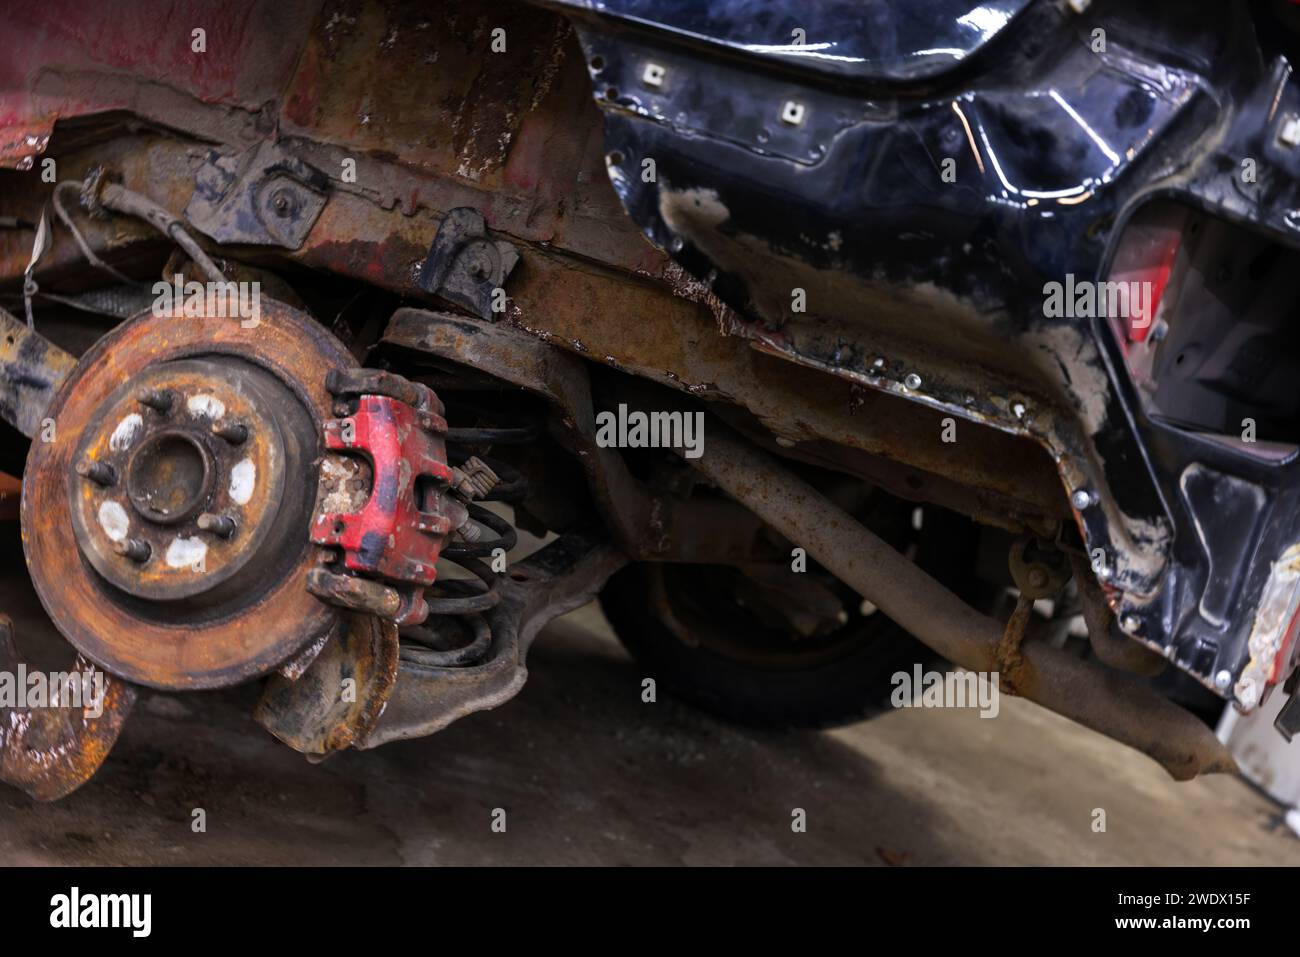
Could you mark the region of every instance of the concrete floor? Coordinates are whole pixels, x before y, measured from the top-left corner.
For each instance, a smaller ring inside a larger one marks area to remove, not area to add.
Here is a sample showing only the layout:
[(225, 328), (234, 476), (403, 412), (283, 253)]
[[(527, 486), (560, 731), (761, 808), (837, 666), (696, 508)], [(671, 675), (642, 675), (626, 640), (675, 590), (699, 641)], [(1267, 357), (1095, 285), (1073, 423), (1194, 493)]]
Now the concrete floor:
[[(593, 606), (554, 624), (533, 649), (530, 681), (518, 698), (494, 712), (473, 715), (432, 738), (342, 754), (316, 767), (271, 739), (249, 716), (255, 691), (144, 696), (107, 764), (90, 784), (60, 803), (40, 805), (0, 785), (0, 863), (7, 864), (1112, 864), (1300, 864), (1300, 842), (1281, 824), (1279, 807), (1238, 779), (1218, 777), (1176, 785), (1150, 760), (1022, 701), (1003, 699), (1000, 717), (982, 721), (972, 712), (907, 710), (830, 733), (768, 735), (733, 729), (672, 701), (640, 702), (640, 672), (612, 638)], [(10, 580), (0, 599), (18, 625), (20, 639), (50, 628), (26, 585)], [(791, 832), (793, 808), (807, 811), (807, 833)], [(492, 808), (507, 811), (506, 833), (491, 831)], [(191, 832), (193, 809), (206, 810), (207, 833)], [(1106, 809), (1106, 833), (1092, 831), (1093, 809)]]

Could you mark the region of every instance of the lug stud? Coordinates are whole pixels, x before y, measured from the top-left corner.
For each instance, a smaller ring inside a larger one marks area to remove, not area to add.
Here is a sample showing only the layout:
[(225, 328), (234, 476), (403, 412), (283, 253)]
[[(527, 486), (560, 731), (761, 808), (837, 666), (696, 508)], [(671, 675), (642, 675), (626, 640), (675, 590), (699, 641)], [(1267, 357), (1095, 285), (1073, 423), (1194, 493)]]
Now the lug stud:
[(78, 463), (75, 470), (78, 475), (91, 480), (101, 486), (111, 486), (116, 484), (117, 478), (116, 470), (109, 464), (93, 460), (87, 459)]
[(113, 549), (116, 553), (138, 563), (146, 562), (150, 557), (152, 549), (148, 543), (139, 539), (127, 539), (114, 543)]
[(166, 390), (141, 389), (136, 395), (136, 401), (154, 410), (160, 414), (165, 415), (169, 413), (175, 402), (175, 394)]
[(248, 438), (249, 430), (244, 424), (236, 422), (215, 422), (212, 427), (212, 433), (233, 445), (240, 445)]
[(213, 533), (222, 538), (228, 538), (236, 531), (236, 523), (234, 519), (228, 516), (205, 512), (198, 517), (197, 522), (199, 529)]

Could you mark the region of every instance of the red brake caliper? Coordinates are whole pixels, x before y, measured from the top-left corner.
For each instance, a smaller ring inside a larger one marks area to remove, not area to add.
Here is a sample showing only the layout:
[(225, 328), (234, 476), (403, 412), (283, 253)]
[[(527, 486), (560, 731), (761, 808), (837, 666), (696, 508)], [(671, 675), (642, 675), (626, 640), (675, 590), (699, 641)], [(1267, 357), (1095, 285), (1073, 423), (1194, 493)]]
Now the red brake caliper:
[(331, 452), (362, 456), (372, 471), (368, 497), (360, 509), (342, 510), (327, 478), (311, 522), (311, 542), (342, 549), (342, 564), (314, 570), (308, 577), (308, 589), (326, 601), (385, 617), (403, 625), (420, 623), (428, 615), (422, 592), (436, 580), (435, 566), (446, 538), (466, 520), (466, 508), (447, 493), (454, 473), (447, 463), (444, 438), (447, 430), (442, 404), (430, 388), (390, 373), (370, 370), (330, 372), (326, 387), (335, 395), (350, 414), (324, 423), (325, 446)]

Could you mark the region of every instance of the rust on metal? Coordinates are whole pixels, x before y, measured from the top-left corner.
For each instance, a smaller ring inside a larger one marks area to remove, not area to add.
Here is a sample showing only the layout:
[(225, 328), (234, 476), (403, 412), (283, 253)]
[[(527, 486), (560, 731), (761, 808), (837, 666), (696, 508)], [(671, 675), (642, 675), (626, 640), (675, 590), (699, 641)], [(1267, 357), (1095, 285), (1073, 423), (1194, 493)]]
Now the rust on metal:
[(19, 516), (21, 495), (21, 479), (0, 472), (0, 521), (18, 520)]
[(371, 494), (358, 510), (329, 511), (327, 495), (312, 516), (310, 538), (316, 544), (339, 548), (347, 571), (391, 582), (409, 596), (407, 604), (413, 616), (398, 618), (400, 625), (423, 620), (424, 606), (418, 595), (436, 579), (436, 565), (447, 535), (464, 523), (464, 509), (447, 494), (454, 474), (446, 460), (445, 437), (447, 430), (442, 404), (430, 388), (387, 373), (334, 373), (327, 377), (327, 388), (347, 404), (347, 416), (324, 422), (325, 446), (330, 452), (360, 457), (368, 463), (373, 474)]
[[(647, 246), (621, 219), (602, 219), (600, 229), (536, 230), (535, 222), (554, 222), (554, 204), (563, 205), (555, 152), (528, 153), (532, 166), (500, 184), (501, 190), (475, 193), (455, 178), (446, 156), (434, 167), (402, 173), (416, 181), (426, 176), (428, 215), (405, 215), (385, 197), (361, 196), (341, 183), (294, 259), (307, 266), (347, 275), (412, 298), (425, 298), (417, 274), (439, 225), (438, 211), (465, 205), (481, 208), (494, 231), (519, 244), (525, 265), (509, 282), (510, 322), (530, 336), (692, 395), (741, 408), (813, 463), (857, 473), (906, 498), (937, 501), (972, 517), (1016, 530), (1039, 528), (1070, 515), (1054, 465), (1035, 442), (974, 423), (964, 427), (979, 430), (978, 441), (962, 441), (959, 459), (940, 441), (942, 412), (762, 352), (745, 338), (716, 335), (720, 322), (707, 300), (668, 281), (674, 277), (663, 255)], [(125, 181), (174, 209), (183, 206), (192, 190), (194, 170), (183, 161), (183, 149), (160, 142), (150, 145), (154, 163), (146, 168), (129, 153), (113, 164)], [(598, 165), (589, 184), (581, 186), (583, 208), (598, 210), (615, 201)], [(562, 102), (539, 104), (525, 128), (554, 131), (568, 94), (556, 92)], [(53, 268), (76, 259), (71, 243), (58, 243), (47, 257)], [(388, 184), (396, 175), (379, 164), (365, 176), (368, 183)], [(388, 128), (382, 150), (408, 155), (395, 131)], [(300, 152), (324, 169), (338, 166), (304, 146)], [(108, 231), (91, 237), (93, 245), (122, 242)], [(609, 315), (637, 315), (638, 323), (609, 324)], [(11, 267), (20, 272), (26, 250), (14, 247)], [(519, 146), (506, 170), (525, 162)], [(584, 169), (587, 157), (567, 157)]]
[(1000, 688), (1009, 694), (1018, 694), (1017, 687), (1024, 664), (1021, 646), (1025, 638), (1025, 633), (1033, 611), (1033, 599), (1022, 593), (1017, 597), (1016, 604), (1003, 632), (995, 651), (1001, 677)]
[(391, 620), (401, 617), (406, 606), (402, 596), (396, 589), (376, 581), (349, 575), (336, 574), (322, 568), (315, 568), (308, 573), (305, 584), (308, 591), (325, 602)]
[[(301, 479), (319, 452), (319, 431), (334, 402), (324, 383), (326, 371), (355, 364), (342, 345), (310, 318), (263, 296), (259, 324), (250, 327), (237, 318), (142, 314), (111, 331), (83, 357), (47, 411), (58, 423), (55, 441), (34, 444), (28, 464), (22, 511), (24, 547), (35, 587), (52, 619), (69, 641), (95, 663), (142, 685), (176, 690), (228, 686), (269, 671), (328, 631), (338, 612), (306, 592), (305, 578), (318, 559), (303, 533), (314, 502)], [(248, 442), (234, 448), (209, 429), (226, 414), (225, 404), (249, 426)], [(198, 529), (197, 517), (214, 509), (238, 513), (239, 528), (228, 538)], [(123, 477), (117, 486), (102, 486), (79, 475), (75, 466), (86, 458), (107, 461)], [(179, 397), (166, 416), (135, 400), (141, 388), (173, 390)], [(120, 539), (148, 544), (150, 556), (140, 563), (105, 544)], [(138, 458), (159, 442), (169, 444), (152, 461)], [(230, 370), (245, 387), (242, 399), (226, 374)], [(259, 382), (260, 399), (247, 399)]]
[(1113, 633), (1115, 616), (1107, 600), (1105, 591), (1097, 581), (1086, 557), (1080, 554), (1071, 554), (1071, 558), (1082, 611), (1087, 628), (1090, 645), (1097, 656), (1107, 666), (1142, 676), (1154, 677), (1168, 668), (1168, 659), (1139, 643)]
[[(285, 437), (276, 406), (294, 398), (266, 372), (244, 363), (193, 359), (158, 363), (125, 381), (103, 404), (87, 428), (74, 455), (76, 473), (88, 480), (70, 481), (71, 513), (81, 551), (104, 579), (136, 596), (160, 600), (191, 598), (219, 587), (248, 587), (262, 572), (257, 561), (264, 546), (283, 547), (293, 530), (277, 526), (276, 517), (301, 495), (301, 483), (286, 474), (295, 462), (304, 466), (311, 461), (285, 445), (311, 436)], [(131, 539), (145, 542), (156, 559), (142, 563), (121, 558), (114, 549), (129, 522)], [(236, 418), (247, 440), (236, 445), (222, 438), (217, 430)], [(228, 534), (215, 534), (213, 511), (223, 513)], [(140, 401), (143, 396), (169, 395), (171, 402), (152, 404)]]
[[(85, 783), (99, 769), (117, 739), (136, 697), (135, 687), (96, 668), (91, 662), (79, 654), (66, 675), (82, 683), (83, 688), (99, 686), (91, 702), (47, 702), (41, 707), (20, 707), (0, 706), (0, 780), (18, 787), (39, 801), (52, 801), (67, 795)], [(12, 621), (0, 615), (0, 674), (18, 676), (21, 662), (14, 641)]]
[(364, 614), (348, 613), (309, 666), (295, 679), (278, 673), (270, 678), (253, 716), (273, 735), (299, 752), (318, 759), (345, 748), (362, 746), (380, 719), (398, 676), (398, 634), (395, 624)]
[[(510, 310), (496, 326), (407, 308), (394, 317), (384, 343), (463, 363), (548, 399), (622, 550), (638, 558), (702, 561), (744, 557), (762, 525), (732, 502), (678, 503), (634, 476), (621, 457), (594, 442), (590, 360), (713, 404), (750, 440), (778, 443), (790, 459), (869, 480), (901, 497), (938, 503), (1013, 531), (1049, 529), (1073, 516), (1063, 493), (1097, 472), (1059, 422), (1048, 395), (1007, 433), (1010, 394), (972, 401), (959, 454), (940, 439), (943, 412), (833, 368), (834, 336), (823, 323), (791, 323), (779, 330), (750, 330), (707, 289), (645, 243), (609, 186), (584, 63), (564, 18), (534, 7), (475, 0), (444, 6), (308, 0), (228, 10), (210, 0), (179, 0), (189, 21), (211, 23), (213, 45), (237, 52), (223, 59), (162, 51), (163, 84), (139, 72), (141, 12), (127, 12), (92, 35), (69, 37), (39, 4), (24, 13), (42, 39), (0, 65), (0, 112), (23, 119), (0, 132), (0, 165), (31, 166), (54, 132), (55, 118), (129, 111), (131, 128), (110, 123), (91, 149), (72, 139), (58, 156), (61, 175), (80, 178), (101, 162), (114, 170), (110, 190), (146, 195), (165, 233), (194, 199), (208, 144), (235, 151), (291, 139), (295, 158), (330, 177), (328, 204), (295, 232), (285, 263), (332, 272), (413, 301), (430, 301), (419, 272), (450, 210), (467, 209), (521, 254), (524, 266), (509, 277)], [(319, 462), (316, 509), (343, 515), (362, 511), (377, 472), (359, 459), (319, 455), (320, 425), (335, 414), (323, 373), (355, 363), (313, 320), (271, 303), (251, 333), (229, 318), (133, 319), (95, 346), (80, 365), (7, 315), (0, 332), (0, 415), (31, 437), (45, 415), (57, 417), (57, 440), (34, 446), (22, 512), (26, 556), (43, 603), (72, 643), (92, 659), (141, 683), (170, 689), (224, 686), (280, 668), (261, 711), (272, 731), (311, 755), (431, 728), (518, 691), (527, 643), (508, 630), (490, 663), (454, 674), (410, 665), (385, 729), (371, 735), (391, 691), (397, 637), (367, 616), (336, 613), (312, 596), (394, 619), (412, 612), (406, 597), (382, 583), (334, 576), (305, 537), (289, 535), (313, 504), (304, 460)], [(1000, 669), (1013, 689), (1150, 753), (1178, 777), (1224, 766), (1224, 756), (1139, 685), (1024, 641), (1025, 602), (1006, 630), (883, 554), (857, 524), (756, 456), (754, 474), (728, 468), (723, 438), (699, 467), (794, 540), (817, 539), (814, 555), (936, 648), (966, 667)], [(0, 231), (0, 279), (20, 277), (31, 253), (31, 230), (50, 191), (37, 185), (0, 196), (0, 214), (20, 226)], [(139, 221), (84, 221), (88, 245), (111, 263), (149, 262), (167, 242)], [(64, 229), (36, 272), (45, 291), (84, 283), (84, 258)], [(947, 370), (974, 390), (992, 369), (1021, 361), (989, 338)], [(491, 613), (517, 631), (531, 594), (512, 581), (512, 603)], [(330, 684), (347, 676), (365, 686), (348, 708), (332, 698)], [(1110, 619), (1093, 602), (1088, 621), (1100, 657)], [(904, 325), (919, 304), (872, 319), (884, 330)], [(515, 56), (482, 56), (497, 27)], [(609, 556), (573, 592), (594, 592)], [(246, 501), (235, 482), (249, 471), (259, 478)], [(916, 355), (931, 359), (932, 335), (912, 345)], [(344, 180), (340, 160), (351, 160), (357, 175)], [(139, 132), (162, 125), (183, 135)]]
[(592, 601), (610, 577), (628, 563), (626, 554), (606, 542), (570, 532), (513, 566), (511, 576), (501, 582), (502, 601), (486, 613), (492, 636), (492, 651), (486, 660), (470, 666), (444, 667), (429, 665), (416, 655), (403, 652), (397, 684), (379, 723), (360, 747), (373, 748), (388, 742), (431, 734), (471, 713), (497, 707), (519, 692), (527, 677), (526, 658), (532, 643), (545, 624)]
[[(798, 541), (808, 554), (912, 634), (954, 664), (977, 672), (998, 672), (1002, 665), (999, 654), (1005, 630), (999, 622), (977, 611), (850, 516), (768, 456), (728, 435), (725, 426), (711, 423), (708, 451), (690, 464), (792, 541)], [(1149, 755), (1180, 781), (1205, 773), (1230, 772), (1237, 768), (1232, 756), (1206, 725), (1135, 677), (1092, 665), (1049, 646), (1032, 642), (1018, 647), (1012, 676), (1017, 694)]]
[(40, 430), (45, 411), (55, 392), (74, 366), (75, 358), (50, 342), (5, 311), (0, 308), (0, 417), (30, 438), (36, 436)]

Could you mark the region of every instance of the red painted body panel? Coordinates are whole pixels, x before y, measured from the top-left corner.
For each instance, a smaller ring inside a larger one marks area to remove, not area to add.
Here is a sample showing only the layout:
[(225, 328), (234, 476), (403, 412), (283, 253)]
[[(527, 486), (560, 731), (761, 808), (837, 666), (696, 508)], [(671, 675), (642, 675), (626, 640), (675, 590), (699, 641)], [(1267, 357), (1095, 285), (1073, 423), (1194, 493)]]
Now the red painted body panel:
[[(40, 153), (56, 120), (116, 110), (136, 110), (143, 88), (154, 85), (210, 103), (255, 110), (268, 101), (278, 101), (292, 76), (320, 6), (317, 0), (290, 0), (277, 4), (226, 3), (219, 0), (118, 0), (92, 4), (71, 0), (42, 0), (38, 3), (5, 3), (0, 13), (6, 35), (19, 41), (6, 43), (0, 61), (0, 165), (25, 167)], [(203, 30), (204, 52), (194, 51), (196, 30)]]

